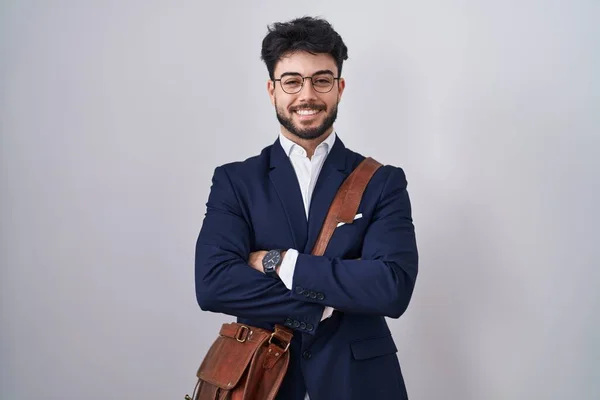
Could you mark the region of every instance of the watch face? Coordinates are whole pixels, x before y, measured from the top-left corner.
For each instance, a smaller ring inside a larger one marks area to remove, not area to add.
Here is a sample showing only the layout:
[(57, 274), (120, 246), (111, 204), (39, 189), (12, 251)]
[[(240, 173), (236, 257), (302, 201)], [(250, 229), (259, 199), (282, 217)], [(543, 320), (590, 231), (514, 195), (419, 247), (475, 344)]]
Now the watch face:
[(273, 269), (277, 266), (281, 259), (281, 255), (279, 251), (275, 250), (270, 250), (265, 256), (263, 260), (263, 267), (266, 269)]

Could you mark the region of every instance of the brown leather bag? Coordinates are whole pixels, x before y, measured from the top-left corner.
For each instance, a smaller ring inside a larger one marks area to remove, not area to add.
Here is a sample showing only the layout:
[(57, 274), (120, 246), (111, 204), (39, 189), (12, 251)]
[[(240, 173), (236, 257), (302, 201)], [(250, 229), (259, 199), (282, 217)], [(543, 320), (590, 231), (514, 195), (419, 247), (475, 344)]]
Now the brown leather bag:
[[(290, 356), (288, 351), (293, 334), (292, 330), (280, 325), (275, 325), (273, 332), (263, 329), (237, 323), (224, 323), (221, 328), (219, 336), (212, 345), (197, 371), (198, 380), (192, 396), (186, 395), (185, 400), (274, 400), (287, 370)], [(329, 209), (315, 245), (311, 254), (322, 256), (339, 222), (353, 223), (360, 201), (368, 183), (381, 164), (371, 158), (366, 158), (346, 179), (339, 189)]]

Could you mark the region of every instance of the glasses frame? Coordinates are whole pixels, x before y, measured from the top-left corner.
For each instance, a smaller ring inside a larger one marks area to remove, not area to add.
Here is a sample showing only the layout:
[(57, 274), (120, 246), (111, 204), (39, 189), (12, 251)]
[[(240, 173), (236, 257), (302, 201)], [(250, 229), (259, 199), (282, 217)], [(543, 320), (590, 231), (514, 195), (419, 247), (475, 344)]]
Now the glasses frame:
[[(336, 79), (339, 85), (339, 80), (342, 76), (334, 77), (333, 78), (334, 81), (329, 90), (324, 92), (317, 90), (314, 84), (313, 79), (314, 75), (312, 76), (306, 76), (304, 77), (299, 74), (295, 74), (292, 76), (296, 76), (302, 79), (302, 83), (298, 91), (294, 92), (288, 92), (283, 88), (282, 78), (276, 79), (272, 79), (275, 86), (278, 80), (282, 89), (286, 94), (295, 94), (299, 93), (303, 90), (304, 84), (306, 79), (310, 79), (312, 88), (315, 92), (323, 94), (328, 93), (332, 91), (335, 84)], [(325, 74), (317, 74), (320, 75), (334, 75), (327, 73)]]

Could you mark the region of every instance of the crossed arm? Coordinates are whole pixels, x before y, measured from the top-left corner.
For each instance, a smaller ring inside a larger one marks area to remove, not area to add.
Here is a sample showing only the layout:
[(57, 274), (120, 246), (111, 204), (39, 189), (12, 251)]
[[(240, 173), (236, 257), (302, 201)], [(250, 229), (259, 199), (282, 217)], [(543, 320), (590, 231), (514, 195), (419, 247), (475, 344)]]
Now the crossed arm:
[[(198, 303), (202, 309), (272, 323), (280, 323), (289, 318), (317, 326), (326, 305), (345, 312), (381, 315), (398, 318), (408, 306), (417, 275), (418, 258), (410, 205), (404, 173), (400, 168), (384, 167), (389, 170), (386, 182), (366, 233), (360, 260), (349, 260), (304, 254), (298, 254), (293, 281), (294, 288), (290, 290), (280, 281), (264, 275), (260, 263), (265, 253), (250, 251), (251, 231), (245, 219), (232, 183), (224, 166), (215, 170), (205, 218), (196, 246), (196, 292)], [(322, 293), (318, 298), (304, 295), (308, 292)]]

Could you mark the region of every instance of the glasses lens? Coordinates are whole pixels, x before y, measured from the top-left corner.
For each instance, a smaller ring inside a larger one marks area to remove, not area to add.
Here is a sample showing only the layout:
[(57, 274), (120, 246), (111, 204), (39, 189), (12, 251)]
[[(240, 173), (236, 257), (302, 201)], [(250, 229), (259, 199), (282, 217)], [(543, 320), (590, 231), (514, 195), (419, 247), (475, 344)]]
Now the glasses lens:
[(302, 88), (303, 84), (303, 80), (301, 77), (297, 76), (290, 76), (282, 79), (281, 82), (282, 87), (285, 92), (291, 94), (299, 92)]
[(324, 93), (328, 92), (332, 89), (334, 82), (334, 77), (330, 74), (319, 74), (321, 75), (316, 75), (312, 77), (312, 81), (314, 89), (319, 92)]

